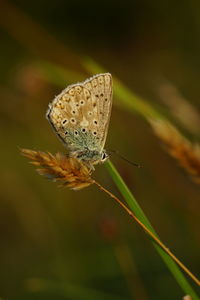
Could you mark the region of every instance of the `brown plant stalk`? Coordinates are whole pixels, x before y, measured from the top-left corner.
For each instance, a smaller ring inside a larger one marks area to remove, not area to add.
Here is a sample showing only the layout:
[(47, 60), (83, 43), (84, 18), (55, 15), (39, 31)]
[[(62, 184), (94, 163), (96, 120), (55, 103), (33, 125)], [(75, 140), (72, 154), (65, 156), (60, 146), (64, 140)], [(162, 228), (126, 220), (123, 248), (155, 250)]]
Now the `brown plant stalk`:
[(193, 144), (184, 137), (181, 134), (172, 124), (165, 120), (150, 120), (150, 123), (155, 133), (165, 145), (167, 150), (171, 156), (175, 158), (184, 169), (189, 173), (192, 178), (196, 183), (200, 183), (200, 144)]
[(198, 280), (192, 272), (185, 266), (184, 265), (170, 250), (161, 242), (159, 238), (158, 238), (140, 221), (126, 205), (118, 198), (113, 194), (98, 183), (99, 182), (94, 181), (94, 185), (95, 183), (99, 188), (100, 189), (106, 193), (118, 203), (134, 220), (138, 223), (140, 227), (142, 227), (145, 232), (162, 248), (180, 267), (190, 276), (197, 285), (200, 285), (200, 280)]
[(91, 170), (83, 163), (76, 159), (60, 153), (57, 153), (55, 156), (48, 152), (35, 151), (26, 149), (21, 149), (21, 154), (30, 159), (32, 164), (41, 167), (37, 169), (37, 170), (40, 175), (43, 175), (52, 180), (55, 181), (61, 182), (63, 186), (66, 186), (72, 189), (77, 190), (81, 189), (90, 185), (95, 184), (98, 188), (106, 193), (118, 203), (139, 225), (177, 264), (193, 279), (193, 281), (200, 285), (200, 281), (190, 272), (188, 268), (184, 266), (178, 258), (153, 234), (133, 213), (124, 203), (113, 194), (102, 186), (96, 181), (91, 178)]

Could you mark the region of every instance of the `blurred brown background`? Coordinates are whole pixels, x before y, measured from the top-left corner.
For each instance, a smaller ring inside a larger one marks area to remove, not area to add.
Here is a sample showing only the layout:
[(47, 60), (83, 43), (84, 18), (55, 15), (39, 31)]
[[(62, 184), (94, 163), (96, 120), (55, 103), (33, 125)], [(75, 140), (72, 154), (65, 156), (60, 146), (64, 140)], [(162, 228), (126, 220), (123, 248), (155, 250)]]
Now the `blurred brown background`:
[[(141, 229), (109, 198), (93, 186), (78, 192), (62, 189), (38, 176), (33, 167), (20, 155), (18, 147), (55, 152), (66, 151), (53, 132), (44, 115), (49, 103), (66, 85), (91, 76), (85, 69), (83, 61), (90, 57), (126, 84), (129, 88), (180, 126), (184, 133), (193, 141), (199, 141), (200, 49), (200, 3), (196, 1), (149, 1), (145, 0), (123, 1), (105, 1), (97, 2), (89, 0), (65, 1), (0, 1), (0, 67), (0, 88), (1, 108), (0, 112), (1, 168), (0, 211), (0, 298), (5, 299), (82, 299), (86, 300), (107, 299), (123, 300), (128, 299), (182, 299), (183, 293)], [(115, 149), (131, 160), (143, 164), (143, 169), (137, 169), (116, 157), (111, 158), (162, 239), (193, 272), (198, 275), (200, 264), (199, 256), (200, 248), (199, 230), (200, 226), (199, 212), (200, 204), (199, 188), (165, 151), (147, 123), (138, 115), (118, 108), (115, 98), (107, 142), (107, 148)], [(117, 195), (117, 190), (103, 165), (96, 168), (95, 178)]]

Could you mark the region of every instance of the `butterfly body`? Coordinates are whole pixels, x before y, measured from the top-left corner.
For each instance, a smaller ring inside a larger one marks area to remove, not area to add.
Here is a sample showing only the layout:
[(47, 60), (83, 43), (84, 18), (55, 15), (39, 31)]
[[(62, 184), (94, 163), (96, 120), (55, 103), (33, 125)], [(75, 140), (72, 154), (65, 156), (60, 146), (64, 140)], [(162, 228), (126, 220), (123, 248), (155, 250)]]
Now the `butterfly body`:
[(91, 166), (105, 161), (108, 157), (104, 148), (106, 138), (107, 134), (112, 104), (112, 79), (111, 74), (107, 73), (96, 75), (86, 81), (69, 86), (50, 103), (47, 113), (47, 118), (53, 127), (56, 133), (65, 144), (69, 151), (69, 155), (87, 163)]

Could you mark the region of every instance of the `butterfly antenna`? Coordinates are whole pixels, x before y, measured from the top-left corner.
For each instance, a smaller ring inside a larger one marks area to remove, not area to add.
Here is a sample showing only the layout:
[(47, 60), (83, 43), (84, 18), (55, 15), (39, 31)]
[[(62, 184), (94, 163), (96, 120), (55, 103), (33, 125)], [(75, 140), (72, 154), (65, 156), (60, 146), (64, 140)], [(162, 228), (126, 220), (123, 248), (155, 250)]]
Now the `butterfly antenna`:
[(113, 153), (120, 157), (122, 159), (134, 166), (139, 168), (143, 167), (141, 165), (133, 162), (124, 157), (116, 150), (109, 150), (108, 152), (109, 154)]

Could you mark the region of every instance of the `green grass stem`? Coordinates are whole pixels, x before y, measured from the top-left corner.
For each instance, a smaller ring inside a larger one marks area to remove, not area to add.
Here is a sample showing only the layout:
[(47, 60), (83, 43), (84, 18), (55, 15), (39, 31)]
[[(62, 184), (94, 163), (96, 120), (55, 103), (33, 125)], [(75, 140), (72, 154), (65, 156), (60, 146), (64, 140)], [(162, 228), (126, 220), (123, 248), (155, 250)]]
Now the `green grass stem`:
[[(119, 174), (114, 166), (111, 162), (111, 161), (106, 162), (106, 166), (113, 180), (117, 186), (131, 210), (140, 221), (153, 233), (158, 237), (158, 236), (147, 218), (131, 192)], [(199, 300), (198, 296), (184, 275), (180, 269), (170, 256), (155, 242), (150, 238), (155, 248), (165, 263), (168, 268), (171, 272), (178, 283), (184, 292), (186, 294), (187, 294), (191, 295), (192, 299), (195, 300)]]

